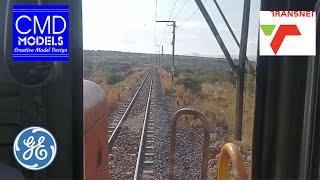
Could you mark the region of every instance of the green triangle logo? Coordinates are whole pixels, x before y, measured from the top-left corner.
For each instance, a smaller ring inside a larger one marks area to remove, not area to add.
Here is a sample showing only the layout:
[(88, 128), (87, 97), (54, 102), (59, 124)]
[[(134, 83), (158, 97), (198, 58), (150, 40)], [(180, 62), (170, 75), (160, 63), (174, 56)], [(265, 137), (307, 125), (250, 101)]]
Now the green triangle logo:
[(272, 33), (276, 25), (262, 25), (260, 26), (262, 30), (266, 36), (270, 36)]

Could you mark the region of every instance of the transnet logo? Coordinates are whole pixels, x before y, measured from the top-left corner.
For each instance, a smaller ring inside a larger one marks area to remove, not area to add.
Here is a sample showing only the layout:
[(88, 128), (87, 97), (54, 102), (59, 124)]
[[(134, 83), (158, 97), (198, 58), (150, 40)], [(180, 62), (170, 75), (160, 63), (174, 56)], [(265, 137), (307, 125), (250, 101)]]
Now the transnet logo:
[[(301, 34), (297, 26), (295, 25), (280, 25), (277, 31), (274, 36), (272, 41), (270, 45), (273, 50), (276, 55), (282, 43), (286, 36), (301, 36)], [(261, 28), (264, 33), (265, 36), (270, 36), (272, 33), (276, 25), (261, 25)]]
[(316, 35), (316, 21), (315, 16), (313, 11), (260, 11), (260, 55), (264, 56), (281, 56), (283, 55), (288, 56), (292, 55), (297, 56), (314, 56), (316, 53), (316, 43), (315, 39)]

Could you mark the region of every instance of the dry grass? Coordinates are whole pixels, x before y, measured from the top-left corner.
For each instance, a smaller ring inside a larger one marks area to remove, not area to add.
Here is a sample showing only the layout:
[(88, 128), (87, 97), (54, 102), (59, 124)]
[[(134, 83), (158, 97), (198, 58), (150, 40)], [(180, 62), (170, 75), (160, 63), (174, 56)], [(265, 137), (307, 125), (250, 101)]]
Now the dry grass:
[(137, 83), (140, 78), (144, 73), (144, 69), (134, 69), (132, 74), (128, 75), (124, 80), (118, 83), (111, 85), (107, 84), (106, 79), (107, 81), (108, 76), (108, 72), (102, 71), (97, 71), (94, 77), (91, 77), (89, 80), (93, 81), (100, 85), (105, 92), (108, 99), (108, 112), (111, 112), (116, 108), (121, 96), (125, 93), (127, 93), (130, 89), (132, 87)]
[[(205, 82), (201, 84), (201, 92), (194, 92), (180, 84), (174, 83), (173, 90), (173, 107), (178, 108), (188, 107), (198, 109), (205, 113), (205, 114), (211, 122), (220, 123), (227, 125), (230, 137), (229, 135), (228, 140), (232, 142), (234, 132), (235, 124), (235, 112), (236, 88), (229, 82), (219, 82), (213, 83)], [(244, 96), (243, 129), (243, 140), (240, 142), (234, 142), (237, 144), (243, 146), (247, 148), (251, 148), (251, 144), (253, 131), (253, 122), (254, 100), (254, 92), (250, 92), (246, 89)], [(164, 92), (170, 92), (171, 86), (171, 74), (161, 68), (160, 72), (162, 80), (162, 87)], [(245, 82), (249, 81), (247, 77)], [(184, 119), (188, 120), (188, 116)], [(175, 82), (178, 80), (175, 78)], [(252, 78), (249, 80), (252, 81)]]

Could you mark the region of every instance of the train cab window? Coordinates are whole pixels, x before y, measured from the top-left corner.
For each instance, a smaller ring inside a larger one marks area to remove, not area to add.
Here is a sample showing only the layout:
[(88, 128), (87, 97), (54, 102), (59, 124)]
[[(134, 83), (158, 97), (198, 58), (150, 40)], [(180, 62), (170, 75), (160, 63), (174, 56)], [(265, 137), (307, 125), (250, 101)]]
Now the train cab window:
[[(108, 116), (105, 132), (108, 136), (109, 178), (114, 179), (198, 179), (202, 178), (215, 179), (217, 175), (218, 164), (224, 144), (233, 143), (224, 149), (236, 147), (238, 154), (243, 163), (243, 170), (246, 174), (250, 173), (252, 154), (251, 148), (252, 144), (255, 98), (256, 64), (258, 35), (259, 13), (260, 1), (253, 1), (249, 4), (242, 1), (195, 1), (143, 0), (138, 2), (126, 0), (108, 1), (95, 1), (83, 0), (84, 46), (84, 76), (86, 80), (91, 81), (100, 86), (106, 95)], [(243, 8), (238, 7), (243, 7), (249, 12), (250, 24), (243, 14)], [(216, 32), (212, 31), (212, 27), (207, 18), (214, 23)], [(221, 39), (226, 49), (221, 48)], [(236, 70), (239, 66), (243, 73)], [(239, 81), (243, 81), (243, 86), (239, 85)], [(238, 54), (246, 47), (244, 53)], [(220, 38), (218, 44), (215, 38)], [(207, 12), (209, 16), (204, 17)]]

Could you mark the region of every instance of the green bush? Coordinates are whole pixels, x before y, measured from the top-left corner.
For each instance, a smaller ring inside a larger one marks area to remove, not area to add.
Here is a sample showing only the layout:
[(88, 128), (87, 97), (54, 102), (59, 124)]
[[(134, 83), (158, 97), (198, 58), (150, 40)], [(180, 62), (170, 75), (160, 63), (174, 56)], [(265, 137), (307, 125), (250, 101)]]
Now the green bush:
[(107, 78), (107, 84), (111, 85), (115, 84), (124, 80), (125, 78), (124, 76), (118, 73), (116, 74), (109, 74)]
[(179, 84), (181, 84), (186, 88), (190, 89), (195, 92), (200, 92), (201, 90), (201, 83), (200, 79), (195, 76), (191, 76), (193, 75), (189, 76), (185, 76), (180, 78), (177, 82)]

